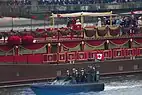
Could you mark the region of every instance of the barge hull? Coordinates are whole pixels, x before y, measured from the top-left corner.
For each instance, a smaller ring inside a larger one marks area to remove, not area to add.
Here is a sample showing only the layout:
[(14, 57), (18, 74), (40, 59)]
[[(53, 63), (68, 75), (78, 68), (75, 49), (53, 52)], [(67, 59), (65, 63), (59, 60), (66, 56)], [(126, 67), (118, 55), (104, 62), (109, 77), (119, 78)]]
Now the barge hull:
[(79, 69), (84, 68), (88, 69), (87, 68), (89, 65), (94, 66), (96, 66), (96, 69), (100, 71), (100, 73), (102, 76), (109, 75), (127, 74), (130, 73), (138, 73), (142, 72), (142, 65), (141, 63), (142, 59), (139, 59), (135, 60), (117, 60), (113, 61), (97, 62), (87, 61), (89, 62), (82, 62), (75, 64), (58, 64), (54, 65), (46, 64), (37, 64), (39, 65), (31, 64), (1, 64), (0, 67), (0, 86), (7, 84), (11, 84), (12, 83), (17, 84), (27, 82), (32, 82), (36, 81), (45, 80), (49, 79), (54, 78), (58, 75), (58, 76), (63, 75), (65, 75), (67, 69), (71, 70), (73, 68)]

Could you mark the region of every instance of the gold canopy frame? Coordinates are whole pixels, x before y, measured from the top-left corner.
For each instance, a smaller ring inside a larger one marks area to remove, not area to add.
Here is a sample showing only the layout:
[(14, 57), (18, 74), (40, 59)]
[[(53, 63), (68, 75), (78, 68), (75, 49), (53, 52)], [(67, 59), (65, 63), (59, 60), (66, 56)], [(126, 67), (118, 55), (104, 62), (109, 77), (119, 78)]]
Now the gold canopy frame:
[(81, 12), (73, 13), (59, 14), (55, 14), (51, 13), (53, 14), (49, 17), (52, 18), (52, 26), (54, 27), (55, 22), (54, 24), (54, 18), (63, 17), (63, 18), (66, 17), (81, 17), (81, 23), (83, 27), (84, 21), (84, 16), (96, 17), (100, 16), (98, 17), (103, 16), (110, 16), (111, 21), (110, 22), (112, 26), (112, 16), (116, 16), (118, 14), (112, 14), (112, 10), (111, 12), (100, 12), (102, 13), (96, 12), (97, 13), (89, 12)]

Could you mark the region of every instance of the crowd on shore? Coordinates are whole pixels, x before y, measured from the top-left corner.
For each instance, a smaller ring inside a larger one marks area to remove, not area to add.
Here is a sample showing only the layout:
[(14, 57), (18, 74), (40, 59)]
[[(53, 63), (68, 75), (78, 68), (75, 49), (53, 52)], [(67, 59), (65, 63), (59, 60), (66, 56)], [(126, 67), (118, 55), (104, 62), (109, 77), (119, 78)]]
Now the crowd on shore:
[[(120, 3), (135, 2), (141, 2), (142, 0), (38, 0), (38, 4), (41, 5), (57, 5), (55, 4), (60, 5), (75, 4), (90, 4), (105, 3)], [(15, 0), (11, 1), (9, 0), (5, 2), (8, 4), (6, 5), (31, 5), (31, 0)], [(0, 1), (1, 4), (3, 1)]]
[(98, 18), (98, 21), (97, 26), (100, 27), (103, 25), (112, 25), (110, 24), (114, 25), (126, 27), (138, 27), (142, 26), (142, 17), (140, 16), (136, 17), (133, 15), (129, 16), (121, 16), (111, 17), (113, 18), (108, 17)]

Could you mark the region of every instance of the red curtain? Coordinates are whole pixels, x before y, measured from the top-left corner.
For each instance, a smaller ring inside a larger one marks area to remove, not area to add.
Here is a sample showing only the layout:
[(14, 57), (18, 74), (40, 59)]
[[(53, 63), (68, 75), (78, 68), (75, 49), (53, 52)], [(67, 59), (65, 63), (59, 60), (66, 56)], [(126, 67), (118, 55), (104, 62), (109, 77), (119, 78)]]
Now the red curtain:
[(35, 43), (37, 44), (24, 45), (23, 47), (26, 49), (32, 50), (36, 50), (41, 48), (45, 46), (45, 44), (39, 44)]
[(97, 40), (93, 41), (87, 41), (88, 44), (92, 46), (98, 46), (104, 43), (106, 41), (104, 40)]
[(122, 44), (126, 43), (129, 39), (111, 39), (110, 41), (115, 44), (121, 45)]
[(142, 44), (142, 39), (138, 38), (139, 39), (134, 39), (137, 43)]
[(80, 42), (64, 42), (61, 44), (68, 48), (73, 48), (80, 44)]
[(10, 50), (14, 47), (10, 47), (7, 45), (1, 45), (0, 48), (1, 51), (5, 51), (5, 52)]

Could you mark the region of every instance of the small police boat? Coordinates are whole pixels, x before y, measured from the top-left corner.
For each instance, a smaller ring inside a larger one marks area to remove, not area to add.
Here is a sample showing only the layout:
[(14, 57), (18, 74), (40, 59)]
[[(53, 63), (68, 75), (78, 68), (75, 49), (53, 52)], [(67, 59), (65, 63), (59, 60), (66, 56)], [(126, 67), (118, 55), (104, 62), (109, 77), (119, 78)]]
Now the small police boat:
[(103, 91), (104, 89), (104, 83), (100, 83), (96, 82), (97, 83), (88, 83), (74, 84), (57, 85), (53, 85), (49, 84), (45, 85), (35, 85), (31, 86), (31, 88), (36, 95), (65, 95), (77, 93), (83, 92), (87, 93), (85, 92), (92, 92)]
[[(99, 72), (94, 74), (96, 75), (95, 77), (91, 77), (91, 79), (97, 78), (97, 80), (95, 81), (83, 81), (77, 82), (77, 80), (73, 78), (77, 78), (76, 77), (72, 77), (73, 75), (73, 73), (71, 77), (69, 71), (67, 71), (67, 75), (66, 78), (62, 78), (58, 79), (58, 78), (53, 82), (49, 84), (46, 84), (42, 85), (44, 84), (38, 85), (40, 84), (36, 85), (32, 85), (31, 88), (36, 95), (65, 95), (77, 93), (83, 92), (87, 93), (88, 92), (92, 92), (103, 91), (104, 89), (104, 85), (105, 87), (104, 83), (100, 83), (99, 80)], [(85, 76), (84, 74), (84, 70), (82, 73), (83, 77), (85, 78), (82, 79), (86, 79), (84, 76)], [(87, 75), (92, 75), (95, 73), (90, 73)], [(78, 74), (77, 70), (76, 72), (76, 76)], [(89, 78), (89, 77), (87, 78), (88, 80)]]

